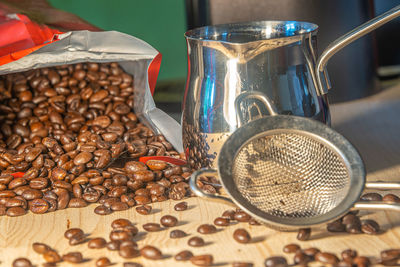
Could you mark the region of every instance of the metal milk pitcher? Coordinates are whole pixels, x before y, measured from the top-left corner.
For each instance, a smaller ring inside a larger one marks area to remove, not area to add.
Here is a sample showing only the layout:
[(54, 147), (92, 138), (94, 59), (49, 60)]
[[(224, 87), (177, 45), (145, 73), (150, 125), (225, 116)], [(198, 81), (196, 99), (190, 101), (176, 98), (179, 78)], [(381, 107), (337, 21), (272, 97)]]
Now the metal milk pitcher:
[[(257, 91), (265, 94), (276, 108), (279, 114), (309, 117), (330, 125), (330, 114), (326, 95), (330, 85), (329, 78), (325, 68), (328, 61), (336, 52), (350, 43), (396, 17), (400, 16), (400, 5), (389, 11), (365, 23), (331, 43), (317, 59), (316, 38), (318, 26), (312, 23), (292, 21), (268, 21), (228, 24), (204, 27), (188, 31), (185, 35), (187, 41), (188, 57), (188, 74), (183, 103), (182, 125), (183, 145), (189, 162), (193, 168), (213, 167), (222, 144), (238, 126), (236, 119), (239, 111), (235, 109), (235, 98), (244, 91)], [(262, 116), (269, 113), (263, 110), (252, 100), (244, 104), (247, 113)]]

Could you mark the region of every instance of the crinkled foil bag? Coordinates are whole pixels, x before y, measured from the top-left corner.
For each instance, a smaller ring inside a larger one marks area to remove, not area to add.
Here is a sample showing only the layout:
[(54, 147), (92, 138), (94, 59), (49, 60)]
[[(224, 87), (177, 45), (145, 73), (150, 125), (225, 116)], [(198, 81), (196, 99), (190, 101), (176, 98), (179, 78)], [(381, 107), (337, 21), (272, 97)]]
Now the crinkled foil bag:
[(100, 63), (109, 62), (118, 62), (121, 67), (128, 73), (133, 75), (134, 97), (134, 111), (141, 121), (151, 128), (158, 134), (163, 134), (179, 153), (183, 151), (180, 125), (174, 119), (156, 107), (151, 92), (149, 82), (149, 68), (151, 63), (157, 56), (159, 52), (144, 41), (129, 35), (114, 31), (97, 32), (83, 31), (73, 31), (66, 33), (57, 35), (58, 41), (49, 44), (16, 61), (0, 66), (0, 75), (47, 67), (85, 62), (96, 62)]

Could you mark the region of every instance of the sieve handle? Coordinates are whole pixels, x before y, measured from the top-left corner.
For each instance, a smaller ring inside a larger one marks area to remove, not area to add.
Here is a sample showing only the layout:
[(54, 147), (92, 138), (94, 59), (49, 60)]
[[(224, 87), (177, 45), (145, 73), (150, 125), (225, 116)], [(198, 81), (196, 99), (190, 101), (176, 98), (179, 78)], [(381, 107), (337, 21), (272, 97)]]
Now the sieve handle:
[(198, 178), (205, 175), (218, 176), (218, 174), (216, 170), (212, 169), (202, 169), (195, 171), (191, 176), (189, 181), (189, 185), (191, 189), (197, 196), (211, 199), (212, 200), (225, 203), (232, 205), (235, 205), (232, 200), (226, 197), (215, 194), (213, 194), (205, 193), (202, 189), (198, 187), (197, 182)]
[(359, 202), (356, 202), (352, 210), (379, 210), (396, 211), (400, 212), (400, 204), (394, 203), (384, 203), (377, 201), (363, 201)]
[(369, 182), (365, 184), (365, 188), (368, 189), (388, 190), (400, 190), (400, 183), (398, 182)]

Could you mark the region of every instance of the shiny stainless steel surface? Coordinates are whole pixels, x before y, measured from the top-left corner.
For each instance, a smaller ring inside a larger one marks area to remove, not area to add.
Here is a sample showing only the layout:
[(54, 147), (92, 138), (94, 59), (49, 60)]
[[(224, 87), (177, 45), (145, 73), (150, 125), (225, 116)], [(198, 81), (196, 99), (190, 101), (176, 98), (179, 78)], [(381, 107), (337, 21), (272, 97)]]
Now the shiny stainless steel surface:
[[(325, 87), (329, 88), (329, 80), (324, 69), (328, 59), (341, 48), (356, 39), (400, 14), (398, 7), (379, 17), (366, 23), (334, 42), (318, 60), (316, 54), (316, 37), (318, 26), (312, 23), (292, 21), (268, 21), (228, 24), (198, 28), (187, 32), (185, 36), (187, 40), (188, 56), (188, 75), (183, 103), (182, 126), (183, 145), (190, 164), (195, 168), (208, 167), (214, 167), (220, 148), (227, 137), (238, 128), (237, 117), (237, 111), (234, 104), (236, 97), (241, 93), (247, 91), (260, 91), (269, 98), (279, 114), (300, 116), (313, 118), (329, 125), (330, 121), (330, 116)], [(322, 71), (323, 77), (319, 76)]]

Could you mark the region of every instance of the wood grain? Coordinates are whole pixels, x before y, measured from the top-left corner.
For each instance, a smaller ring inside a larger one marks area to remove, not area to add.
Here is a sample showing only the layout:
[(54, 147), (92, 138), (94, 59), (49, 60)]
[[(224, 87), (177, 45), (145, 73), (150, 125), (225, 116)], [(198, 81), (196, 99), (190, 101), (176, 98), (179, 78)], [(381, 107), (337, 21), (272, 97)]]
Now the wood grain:
[[(120, 257), (117, 252), (113, 252), (103, 249), (96, 250), (87, 248), (87, 243), (75, 246), (69, 246), (63, 235), (68, 226), (81, 228), (92, 237), (103, 237), (107, 239), (111, 228), (111, 222), (118, 218), (127, 218), (134, 222), (139, 229), (138, 242), (139, 246), (150, 244), (159, 247), (165, 256), (164, 260), (154, 261), (138, 257), (130, 261), (141, 263), (145, 266), (191, 266), (191, 263), (174, 261), (173, 256), (181, 250), (189, 249), (196, 255), (209, 253), (213, 255), (215, 260), (214, 266), (231, 266), (232, 261), (248, 261), (253, 262), (255, 266), (263, 266), (264, 259), (270, 256), (283, 254), (282, 248), (285, 244), (293, 242), (299, 243), (303, 248), (317, 246), (323, 250), (338, 253), (347, 248), (356, 248), (360, 254), (378, 257), (381, 250), (400, 246), (400, 214), (383, 212), (377, 212), (373, 214), (364, 214), (363, 218), (372, 218), (377, 220), (385, 231), (379, 235), (373, 236), (364, 234), (352, 235), (329, 234), (322, 228), (313, 229), (312, 240), (303, 242), (297, 241), (295, 232), (280, 232), (270, 229), (265, 226), (251, 226), (246, 223), (234, 223), (227, 227), (220, 227), (218, 233), (202, 236), (206, 242), (206, 246), (197, 248), (187, 246), (187, 239), (199, 234), (195, 231), (199, 225), (205, 223), (210, 223), (225, 210), (232, 207), (221, 204), (211, 202), (198, 198), (190, 198), (185, 200), (189, 203), (189, 210), (178, 212), (173, 209), (177, 201), (168, 201), (152, 204), (153, 210), (150, 215), (140, 215), (132, 208), (126, 211), (118, 212), (105, 216), (96, 215), (93, 211), (95, 205), (79, 209), (68, 209), (41, 215), (37, 215), (30, 213), (21, 217), (0, 217), (0, 256), (1, 266), (11, 266), (13, 260), (18, 257), (27, 257), (38, 266), (44, 262), (41, 256), (33, 252), (31, 246), (32, 242), (43, 242), (58, 250), (62, 254), (74, 251), (81, 251), (88, 261), (76, 266), (95, 266), (95, 260), (103, 255), (109, 257), (116, 266), (122, 266), (123, 262), (128, 261)], [(160, 216), (170, 214), (176, 216), (179, 221), (179, 225), (170, 229), (164, 229), (159, 232), (145, 233), (142, 227), (143, 223), (154, 222), (159, 222)], [(232, 237), (233, 231), (240, 227), (247, 229), (252, 236), (253, 242), (249, 244), (240, 244), (234, 241)], [(169, 239), (169, 232), (173, 229), (181, 229), (190, 235), (180, 239)], [(72, 266), (67, 263), (62, 263), (58, 266)], [(287, 255), (291, 263), (293, 257)]]

